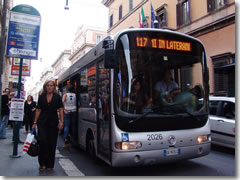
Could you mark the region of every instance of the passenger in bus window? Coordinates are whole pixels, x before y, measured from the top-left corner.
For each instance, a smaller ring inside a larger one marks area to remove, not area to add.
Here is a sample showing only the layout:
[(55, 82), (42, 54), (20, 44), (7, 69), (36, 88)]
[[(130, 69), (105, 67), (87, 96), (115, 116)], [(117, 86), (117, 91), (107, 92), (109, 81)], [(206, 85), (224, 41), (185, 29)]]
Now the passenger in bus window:
[(163, 75), (163, 79), (156, 83), (155, 88), (154, 88), (156, 96), (160, 97), (160, 94), (164, 93), (165, 94), (169, 95), (173, 90), (178, 88), (178, 84), (173, 80), (172, 81), (171, 74), (171, 73), (169, 69), (168, 69), (164, 71)]
[(182, 110), (190, 112), (194, 112), (198, 109), (199, 105), (199, 100), (202, 96), (202, 91), (200, 85), (196, 85), (196, 86), (188, 91), (180, 92), (179, 90), (178, 92), (171, 103), (168, 103), (168, 105), (178, 105), (176, 106), (175, 106), (175, 110), (179, 110), (180, 111)]
[[(90, 100), (89, 107), (97, 109), (96, 108), (96, 95), (94, 94), (92, 95), (90, 95)], [(98, 107), (99, 115), (99, 119), (103, 119), (102, 112), (102, 108), (101, 97), (99, 97), (98, 102)]]
[(132, 88), (132, 90), (129, 97), (124, 98), (125, 105), (127, 103), (131, 104), (130, 105), (129, 108), (129, 112), (134, 113), (143, 113), (143, 111), (144, 107), (147, 102), (147, 97), (144, 92), (142, 88), (142, 86), (140, 80), (136, 79), (137, 80), (133, 81)]
[(90, 100), (89, 107), (96, 107), (96, 96), (94, 95), (90, 95)]

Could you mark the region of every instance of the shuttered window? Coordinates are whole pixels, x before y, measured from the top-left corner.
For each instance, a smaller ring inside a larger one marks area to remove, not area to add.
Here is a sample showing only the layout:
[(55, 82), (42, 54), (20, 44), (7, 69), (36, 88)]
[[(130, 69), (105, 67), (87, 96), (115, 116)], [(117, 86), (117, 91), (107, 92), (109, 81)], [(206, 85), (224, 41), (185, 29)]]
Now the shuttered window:
[(177, 26), (181, 26), (182, 24), (182, 4), (177, 4), (176, 8), (177, 12), (176, 14), (177, 16)]
[(218, 69), (215, 68), (214, 71), (214, 82), (215, 92), (218, 93), (216, 92), (220, 93), (221, 92), (225, 94), (227, 91), (228, 79), (228, 75), (224, 73), (223, 72), (223, 68), (222, 70)]
[(122, 5), (120, 5), (119, 8), (119, 20), (121, 20), (122, 16)]
[(110, 29), (113, 25), (113, 15), (111, 15), (109, 21), (109, 27)]
[(228, 0), (207, 0), (207, 8), (208, 12), (209, 12), (213, 11), (222, 7), (228, 3)]
[(161, 9), (157, 11), (157, 19), (159, 23), (159, 27), (161, 28), (162, 27), (167, 27), (167, 13), (165, 8), (161, 8)]
[(129, 0), (129, 13), (133, 8), (133, 0)]
[(182, 1), (178, 4), (176, 6), (177, 25), (178, 27), (182, 25), (190, 23), (191, 19), (190, 6), (190, 0), (184, 0), (186, 1)]
[(235, 94), (234, 91), (235, 87), (234, 82), (234, 76), (235, 72), (234, 67), (234, 54), (229, 53), (226, 53), (222, 54), (214, 56), (211, 56), (214, 67), (214, 94), (219, 95), (225, 95), (232, 96)]

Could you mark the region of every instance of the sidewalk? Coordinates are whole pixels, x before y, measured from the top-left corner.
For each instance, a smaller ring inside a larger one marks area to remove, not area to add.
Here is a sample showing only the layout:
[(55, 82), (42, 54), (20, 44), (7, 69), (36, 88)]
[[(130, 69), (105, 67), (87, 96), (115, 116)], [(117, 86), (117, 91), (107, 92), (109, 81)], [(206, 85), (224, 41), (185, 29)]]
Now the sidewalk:
[[(64, 171), (61, 167), (58, 162), (58, 160), (56, 157), (54, 170), (51, 172), (39, 172), (39, 170), (38, 157), (32, 157), (27, 154), (23, 155), (22, 151), (23, 149), (23, 144), (18, 143), (18, 154), (22, 157), (16, 158), (9, 157), (14, 154), (13, 153), (13, 143), (12, 141), (13, 129), (9, 127), (7, 129), (7, 139), (0, 139), (0, 176), (66, 176), (65, 172)], [(19, 133), (21, 141), (25, 141), (27, 135), (25, 134), (24, 133), (24, 128), (20, 128), (20, 132)]]

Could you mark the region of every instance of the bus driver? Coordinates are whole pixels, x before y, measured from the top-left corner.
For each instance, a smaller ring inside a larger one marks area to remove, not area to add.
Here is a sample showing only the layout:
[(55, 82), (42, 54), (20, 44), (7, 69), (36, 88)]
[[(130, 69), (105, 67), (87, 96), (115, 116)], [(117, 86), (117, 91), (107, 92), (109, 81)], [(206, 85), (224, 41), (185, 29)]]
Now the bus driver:
[(171, 93), (173, 90), (178, 89), (178, 84), (174, 81), (171, 79), (171, 73), (169, 69), (167, 69), (166, 71), (165, 69), (163, 76), (163, 80), (160, 81), (156, 83), (155, 88), (154, 87), (156, 97), (161, 97), (163, 95), (167, 96), (167, 101), (171, 101), (171, 95), (172, 97)]

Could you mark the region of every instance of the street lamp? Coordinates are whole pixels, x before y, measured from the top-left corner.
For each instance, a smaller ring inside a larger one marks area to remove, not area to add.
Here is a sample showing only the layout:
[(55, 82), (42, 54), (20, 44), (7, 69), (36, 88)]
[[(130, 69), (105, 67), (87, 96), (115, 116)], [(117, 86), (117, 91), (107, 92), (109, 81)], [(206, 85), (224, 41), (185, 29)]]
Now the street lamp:
[(69, 0), (66, 0), (66, 4), (64, 8), (65, 10), (69, 10), (68, 1)]
[(154, 28), (159, 28), (159, 24), (158, 20), (155, 19), (154, 22)]

